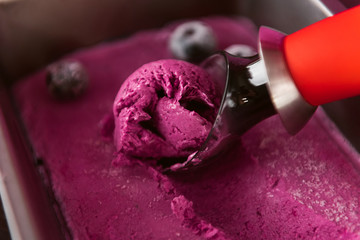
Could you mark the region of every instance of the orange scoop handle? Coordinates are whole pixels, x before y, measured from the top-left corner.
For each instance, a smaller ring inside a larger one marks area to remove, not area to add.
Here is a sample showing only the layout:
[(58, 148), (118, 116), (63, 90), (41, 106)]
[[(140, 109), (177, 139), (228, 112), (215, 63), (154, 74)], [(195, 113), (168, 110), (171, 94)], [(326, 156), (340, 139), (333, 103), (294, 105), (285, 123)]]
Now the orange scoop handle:
[(284, 56), (293, 79), (299, 91), (308, 103), (315, 106), (334, 101), (358, 95), (360, 95), (360, 6), (357, 6), (311, 25), (299, 31), (285, 37), (283, 45), (284, 49)]

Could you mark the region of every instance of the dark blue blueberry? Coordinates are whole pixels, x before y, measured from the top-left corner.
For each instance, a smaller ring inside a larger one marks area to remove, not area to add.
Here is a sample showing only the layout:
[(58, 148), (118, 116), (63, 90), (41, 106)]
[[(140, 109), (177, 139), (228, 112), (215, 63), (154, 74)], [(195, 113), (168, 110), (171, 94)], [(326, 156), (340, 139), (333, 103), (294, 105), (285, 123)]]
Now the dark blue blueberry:
[(235, 56), (242, 57), (251, 57), (257, 54), (256, 50), (252, 47), (248, 45), (240, 44), (235, 44), (226, 48), (225, 51)]
[(85, 69), (82, 64), (76, 61), (64, 61), (60, 62), (50, 65), (47, 69), (46, 82), (49, 92), (55, 97), (59, 99), (69, 99), (77, 97), (83, 93), (86, 89), (88, 85), (88, 75)]
[(191, 21), (180, 25), (174, 30), (170, 37), (169, 42), (169, 47), (171, 51), (175, 58), (187, 61), (196, 63), (201, 61), (212, 54), (217, 50), (217, 43), (216, 38), (212, 29), (207, 25), (202, 22), (198, 21)]

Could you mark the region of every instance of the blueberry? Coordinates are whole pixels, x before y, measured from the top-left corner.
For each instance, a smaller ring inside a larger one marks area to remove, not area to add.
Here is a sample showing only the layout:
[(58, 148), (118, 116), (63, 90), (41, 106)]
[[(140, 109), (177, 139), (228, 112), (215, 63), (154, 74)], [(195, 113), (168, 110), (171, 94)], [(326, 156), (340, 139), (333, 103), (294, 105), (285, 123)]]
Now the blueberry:
[(226, 48), (225, 51), (235, 56), (242, 57), (249, 57), (253, 56), (257, 54), (256, 50), (252, 47), (247, 45), (241, 44), (235, 44)]
[(202, 22), (198, 21), (191, 21), (180, 25), (174, 30), (170, 37), (169, 42), (169, 47), (171, 51), (175, 58), (191, 62), (199, 62), (203, 60), (209, 56), (217, 50), (217, 45), (216, 38), (212, 29), (207, 25)]
[(84, 92), (87, 87), (88, 83), (88, 75), (83, 65), (79, 62), (70, 60), (72, 61), (64, 61), (60, 62), (50, 65), (47, 69), (46, 82), (49, 92), (55, 97), (59, 99), (67, 99), (74, 98), (80, 95)]

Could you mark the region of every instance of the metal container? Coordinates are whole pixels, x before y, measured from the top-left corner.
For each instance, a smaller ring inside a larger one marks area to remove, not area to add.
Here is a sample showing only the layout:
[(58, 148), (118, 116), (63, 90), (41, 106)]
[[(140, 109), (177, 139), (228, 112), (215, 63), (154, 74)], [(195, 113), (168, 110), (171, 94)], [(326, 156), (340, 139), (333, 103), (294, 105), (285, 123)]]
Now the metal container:
[[(135, 2), (126, 0), (118, 1), (105, 0), (100, 1), (79, 0), (75, 1), (39, 0), (2, 0), (0, 4), (0, 75), (2, 79), (0, 89), (0, 174), (1, 180), (0, 191), (10, 230), (13, 239), (69, 239), (70, 237), (64, 226), (62, 216), (53, 199), (50, 186), (46, 181), (46, 170), (39, 167), (39, 163), (33, 156), (30, 142), (28, 141), (20, 119), (14, 106), (10, 89), (12, 82), (40, 68), (63, 54), (80, 47), (86, 47), (101, 41), (125, 36), (140, 29), (158, 27), (171, 20), (215, 14), (244, 15), (252, 19), (256, 24), (269, 26), (287, 33), (290, 33), (347, 8), (337, 0), (237, 0), (231, 0), (224, 2), (199, 0), (171, 1), (164, 1), (160, 0)], [(360, 126), (355, 122), (360, 118), (353, 111), (359, 106), (360, 98), (354, 98), (323, 106), (355, 148), (360, 149)]]

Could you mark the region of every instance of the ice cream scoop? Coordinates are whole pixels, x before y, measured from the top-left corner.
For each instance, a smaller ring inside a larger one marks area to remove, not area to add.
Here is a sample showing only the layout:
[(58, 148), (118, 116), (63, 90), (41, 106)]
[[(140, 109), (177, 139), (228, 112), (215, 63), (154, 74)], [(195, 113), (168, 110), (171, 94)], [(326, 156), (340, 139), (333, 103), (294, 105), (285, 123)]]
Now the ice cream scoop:
[(233, 138), (242, 134), (257, 123), (274, 114), (279, 114), (285, 128), (291, 134), (296, 134), (306, 123), (319, 105), (346, 98), (352, 97), (360, 94), (360, 64), (357, 59), (360, 52), (360, 33), (358, 29), (360, 21), (360, 6), (358, 6), (318, 22), (292, 34), (287, 35), (267, 27), (261, 27), (259, 33), (259, 54), (253, 57), (245, 58), (236, 57), (224, 52), (216, 54), (204, 61), (202, 65), (213, 77), (223, 94), (222, 101), (216, 119), (207, 139), (198, 151), (190, 156), (187, 161), (173, 165), (164, 171), (176, 171), (187, 170), (202, 166), (209, 163), (228, 146)]
[(177, 162), (181, 162), (198, 149), (206, 139), (211, 129), (219, 107), (221, 94), (215, 87), (210, 75), (200, 67), (184, 61), (171, 59), (156, 61), (143, 65), (127, 78), (119, 91), (113, 105), (114, 125), (114, 142), (120, 159), (124, 156), (143, 160), (149, 163), (154, 161), (168, 166), (172, 164), (173, 159)]

